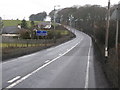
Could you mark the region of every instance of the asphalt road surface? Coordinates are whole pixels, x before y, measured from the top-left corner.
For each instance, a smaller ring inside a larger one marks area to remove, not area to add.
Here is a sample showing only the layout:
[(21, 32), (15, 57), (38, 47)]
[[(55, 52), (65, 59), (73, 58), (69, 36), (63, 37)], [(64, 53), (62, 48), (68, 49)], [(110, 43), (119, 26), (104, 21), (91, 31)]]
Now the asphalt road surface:
[(108, 88), (109, 86), (108, 82), (107, 81), (101, 68), (101, 65), (98, 60), (94, 57), (94, 53), (93, 46), (91, 38), (87, 35), (81, 32), (69, 27), (66, 27), (70, 30), (76, 34), (76, 38), (73, 39), (67, 42), (60, 45), (49, 48), (32, 54), (12, 59), (8, 61), (2, 63), (2, 88)]

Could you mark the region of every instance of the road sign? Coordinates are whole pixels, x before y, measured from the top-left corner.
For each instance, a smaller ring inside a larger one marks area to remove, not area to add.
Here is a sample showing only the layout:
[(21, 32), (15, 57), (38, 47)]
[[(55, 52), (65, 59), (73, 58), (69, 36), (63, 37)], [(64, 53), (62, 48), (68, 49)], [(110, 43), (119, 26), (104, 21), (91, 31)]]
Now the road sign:
[(47, 35), (47, 31), (36, 31), (36, 35), (39, 36), (46, 36)]
[(120, 7), (117, 7), (112, 14), (111, 17), (112, 20), (120, 20)]

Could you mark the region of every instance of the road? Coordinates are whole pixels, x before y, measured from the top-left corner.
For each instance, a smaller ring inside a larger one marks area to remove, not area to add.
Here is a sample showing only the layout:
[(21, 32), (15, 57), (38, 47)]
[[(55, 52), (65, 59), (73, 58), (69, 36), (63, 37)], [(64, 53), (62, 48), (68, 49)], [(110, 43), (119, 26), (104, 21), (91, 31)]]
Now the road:
[(93, 46), (91, 38), (87, 35), (79, 31), (69, 27), (66, 27), (70, 30), (76, 34), (76, 38), (73, 39), (67, 42), (60, 45), (49, 48), (32, 54), (12, 59), (8, 61), (2, 63), (2, 87), (5, 88), (108, 88), (109, 86), (108, 82), (107, 81), (101, 68), (101, 65), (99, 61), (95, 58), (94, 53)]

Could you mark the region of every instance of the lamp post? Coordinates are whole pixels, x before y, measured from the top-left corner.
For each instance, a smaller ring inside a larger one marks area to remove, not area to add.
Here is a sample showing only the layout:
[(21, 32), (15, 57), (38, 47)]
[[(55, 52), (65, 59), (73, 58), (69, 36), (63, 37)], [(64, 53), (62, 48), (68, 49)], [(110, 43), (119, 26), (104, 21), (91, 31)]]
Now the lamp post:
[(63, 20), (63, 15), (61, 15), (60, 20), (61, 25)]
[(56, 14), (57, 12), (56, 7), (60, 7), (60, 5), (55, 5), (54, 8), (54, 29), (55, 31), (55, 27), (56, 19)]
[(57, 11), (56, 13), (56, 7), (60, 7), (60, 5), (55, 5), (54, 8), (54, 17), (53, 15), (54, 19), (54, 26), (53, 24), (54, 28), (54, 42), (56, 42), (55, 32), (56, 26), (55, 27), (56, 19), (56, 15)]
[[(78, 18), (74, 20), (75, 22), (75, 27), (77, 30), (78, 21), (79, 19)], [(75, 34), (75, 30), (74, 28), (74, 32)]]
[(74, 17), (72, 16), (74, 15), (70, 15), (69, 18), (70, 23), (70, 27), (72, 27), (72, 21)]
[(75, 19), (75, 27), (77, 30), (77, 25), (78, 19)]

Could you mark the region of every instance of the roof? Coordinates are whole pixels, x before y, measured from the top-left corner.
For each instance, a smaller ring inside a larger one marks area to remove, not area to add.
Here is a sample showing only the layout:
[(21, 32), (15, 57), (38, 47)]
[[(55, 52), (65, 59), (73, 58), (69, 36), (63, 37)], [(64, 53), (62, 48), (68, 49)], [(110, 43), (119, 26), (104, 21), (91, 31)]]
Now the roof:
[(2, 31), (3, 34), (7, 34), (5, 33), (10, 34), (15, 34), (19, 32), (21, 30), (16, 27), (18, 26), (10, 26), (8, 27), (4, 27)]

